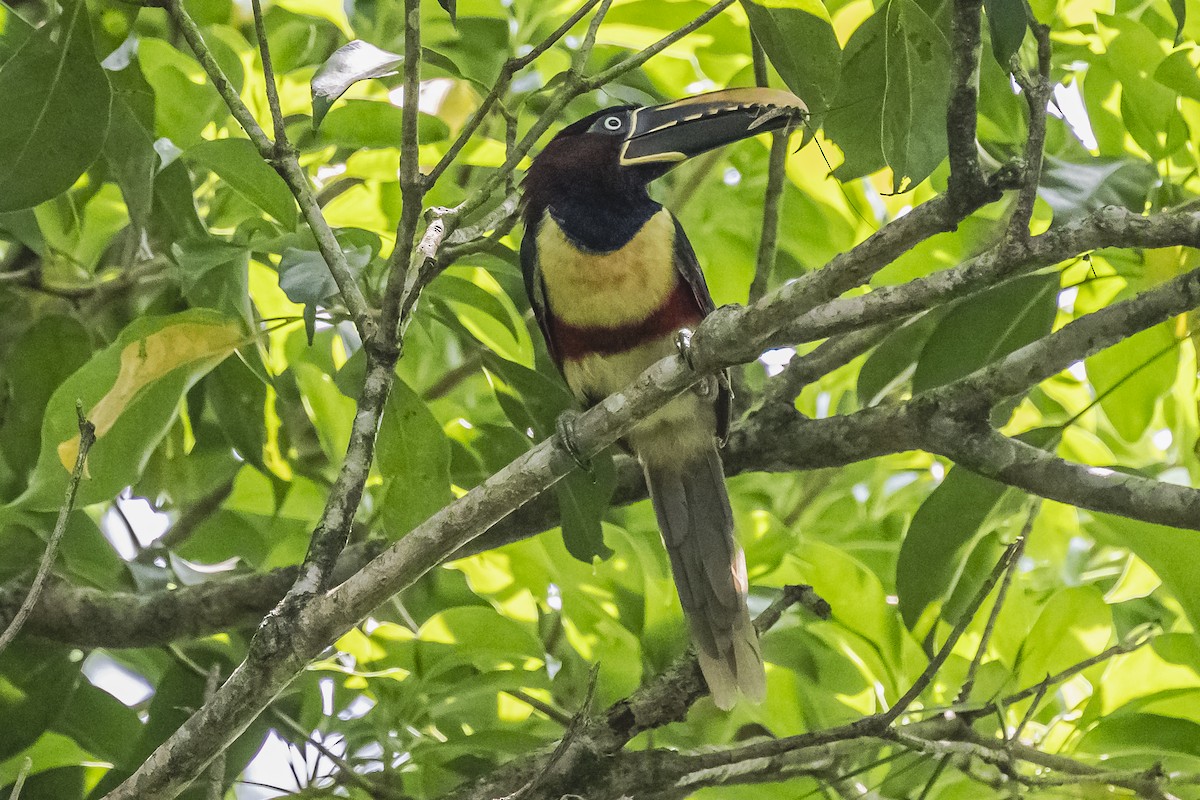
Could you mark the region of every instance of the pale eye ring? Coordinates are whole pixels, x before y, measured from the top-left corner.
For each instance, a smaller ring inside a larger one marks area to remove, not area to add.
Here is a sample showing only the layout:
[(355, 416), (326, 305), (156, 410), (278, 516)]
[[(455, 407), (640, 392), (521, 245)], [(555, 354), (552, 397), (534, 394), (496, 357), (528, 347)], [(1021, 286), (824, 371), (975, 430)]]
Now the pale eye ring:
[(605, 129), (613, 132), (620, 130), (623, 124), (621, 118), (616, 116), (610, 116), (604, 120), (603, 125)]

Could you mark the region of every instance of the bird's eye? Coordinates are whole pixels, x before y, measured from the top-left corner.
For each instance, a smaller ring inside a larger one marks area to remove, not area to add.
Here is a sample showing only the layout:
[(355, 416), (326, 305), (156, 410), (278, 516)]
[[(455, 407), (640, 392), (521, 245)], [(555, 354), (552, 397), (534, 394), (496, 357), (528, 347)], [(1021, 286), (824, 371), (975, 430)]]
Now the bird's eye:
[(613, 132), (620, 130), (623, 124), (621, 118), (617, 116), (610, 116), (604, 120), (603, 125), (605, 129)]

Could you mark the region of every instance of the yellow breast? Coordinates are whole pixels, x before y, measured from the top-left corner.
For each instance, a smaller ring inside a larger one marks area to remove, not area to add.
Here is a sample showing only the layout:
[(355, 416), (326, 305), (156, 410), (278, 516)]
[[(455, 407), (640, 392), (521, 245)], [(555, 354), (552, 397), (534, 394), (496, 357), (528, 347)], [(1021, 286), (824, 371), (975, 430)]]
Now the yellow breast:
[(674, 222), (665, 208), (649, 219), (632, 239), (620, 249), (606, 253), (589, 253), (581, 251), (570, 241), (547, 212), (537, 232), (538, 256), (549, 305), (556, 317), (571, 325), (613, 327), (642, 321), (660, 307), (677, 281), (674, 264)]

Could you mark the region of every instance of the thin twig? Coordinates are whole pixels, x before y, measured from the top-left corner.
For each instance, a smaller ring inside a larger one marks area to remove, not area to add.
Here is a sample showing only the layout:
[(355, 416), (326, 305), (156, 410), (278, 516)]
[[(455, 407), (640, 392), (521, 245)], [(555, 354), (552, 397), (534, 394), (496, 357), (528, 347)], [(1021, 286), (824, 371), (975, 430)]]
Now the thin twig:
[(545, 715), (550, 719), (565, 727), (569, 726), (572, 722), (572, 716), (520, 689), (510, 689), (503, 692)]
[(591, 721), (595, 694), (599, 672), (599, 663), (594, 663), (591, 669), (584, 699), (579, 709), (569, 722), (566, 730), (543, 768), (516, 791), (499, 800), (520, 800), (527, 795), (540, 783), (547, 779), (556, 766), (566, 757), (577, 737), (581, 735)]
[(270, 140), (212, 55), (197, 24), (183, 5), (183, 0), (165, 0), (172, 19), (231, 112), (265, 160), (276, 170), (292, 192), (306, 220), (339, 291), (340, 296), (364, 341), (371, 337), (374, 327), (369, 306), (349, 266), (346, 256), (328, 224), (314, 195), (307, 173), (300, 166), (295, 153), (290, 147), (282, 151)]
[(601, 0), (600, 5), (589, 24), (582, 44), (573, 56), (573, 69), (578, 74), (582, 74), (586, 68), (586, 63), (594, 47), (599, 28), (611, 5), (613, 0)]
[(1025, 699), (1045, 692), (1047, 687), (1060, 684), (1091, 667), (1119, 655), (1130, 653), (1150, 643), (1155, 637), (1152, 631), (1144, 630), (1137, 635), (1110, 647), (1095, 656), (1081, 661), (1053, 675), (1047, 677), (1038, 683), (1005, 697), (1003, 701), (1006, 706), (1010, 706)]
[(445, 154), (426, 176), (427, 185), (432, 186), (455, 160), (460, 152), (471, 139), (491, 109), (508, 88), (514, 75), (533, 61), (557, 42), (597, 4), (600, 0), (586, 0), (578, 10), (553, 32), (523, 56), (511, 58), (502, 66), (500, 74), (489, 93), (475, 110)]
[(275, 138), (275, 148), (278, 153), (284, 153), (288, 146), (284, 117), (282, 111), (272, 61), (269, 50), (268, 39), (265, 27), (261, 5), (261, 0), (252, 0), (252, 8), (263, 70), (267, 99), (273, 122)]
[(218, 511), (223, 503), (233, 492), (236, 476), (233, 476), (216, 487), (183, 511), (175, 522), (155, 543), (159, 548), (174, 549), (186, 542), (202, 523)]
[(1002, 575), (1009, 569), (1022, 545), (1022, 538), (1008, 546), (988, 577), (963, 612), (940, 649), (935, 654), (923, 672), (904, 695), (889, 709), (880, 716), (888, 725), (896, 720), (920, 695), (932, 681), (953, 650), (959, 639), (969, 626), (975, 614)]
[(397, 347), (402, 340), (398, 331), (404, 312), (401, 308), (404, 296), (409, 292), (411, 282), (406, 272), (411, 256), (425, 193), (426, 181), (420, 170), (418, 132), (421, 53), (421, 16), (419, 0), (404, 0), (405, 29), (404, 97), (401, 137), (401, 148), (399, 173), (402, 204), (394, 248), (389, 260), (387, 285), (382, 305), (380, 333), (384, 340), (377, 344), (388, 347)]
[[(788, 143), (788, 131), (772, 131), (766, 186), (764, 194), (761, 231), (754, 275), (749, 291), (749, 303), (755, 303), (766, 293), (777, 256), (779, 224), (784, 185)], [(751, 43), (756, 84), (763, 87), (769, 86), (766, 57), (761, 45), (751, 36)]]
[(794, 356), (778, 375), (769, 381), (764, 392), (764, 409), (780, 403), (790, 407), (805, 386), (844, 365), (876, 346), (900, 325), (900, 320), (870, 326), (828, 339), (808, 354)]
[(77, 401), (76, 410), (78, 419), (79, 441), (74, 468), (68, 481), (62, 505), (28, 594), (0, 637), (0, 654), (4, 651), (17, 636), (35, 606), (48, 578), (54, 563), (58, 548), (64, 535), (69, 517), (73, 509), (78, 488), (84, 473), (88, 453), (96, 439), (95, 427), (84, 415), (82, 402)]
[(32, 757), (26, 756), (22, 762), (15, 781), (9, 800), (19, 800), (25, 781), (32, 767)]
[(736, 2), (738, 0), (720, 0), (707, 10), (688, 23), (663, 37), (653, 44), (619, 62), (614, 66), (595, 75), (585, 81), (585, 86), (589, 89), (598, 88), (644, 64), (651, 58), (709, 22)]
[(964, 703), (968, 701), (977, 677), (978, 670), (984, 658), (999, 615), (1016, 571), (1016, 565), (1023, 553), (1025, 545), (1041, 506), (1041, 500), (1036, 500), (1032, 503), (1022, 530), (1014, 544), (1016, 548), (1008, 568), (1005, 572), (977, 648), (955, 703)]
[(1051, 59), (1050, 29), (1036, 20), (1027, 6), (1029, 26), (1037, 44), (1037, 76), (1031, 76), (1021, 67), (1018, 54), (1014, 54), (1011, 66), (1013, 74), (1025, 97), (1029, 114), (1028, 133), (1024, 150), (1024, 172), (1021, 185), (1008, 226), (1007, 235), (1011, 241), (1024, 242), (1030, 237), (1029, 228), (1041, 175), (1043, 161), (1047, 119), (1047, 107), (1052, 95), (1050, 80)]
[(1021, 737), (1024, 730), (1032, 720), (1051, 684), (1044, 681), (1037, 686), (1038, 690), (1026, 711), (1019, 725), (1016, 726), (1007, 738), (1011, 741), (1018, 741)]
[(295, 735), (302, 739), (338, 768), (339, 772), (345, 783), (352, 784), (364, 790), (368, 795), (376, 800), (387, 800), (391, 798), (400, 798), (401, 796), (369, 776), (358, 773), (348, 761), (337, 754), (320, 740), (303, 728), (299, 722), (272, 704), (269, 710), (272, 717)]

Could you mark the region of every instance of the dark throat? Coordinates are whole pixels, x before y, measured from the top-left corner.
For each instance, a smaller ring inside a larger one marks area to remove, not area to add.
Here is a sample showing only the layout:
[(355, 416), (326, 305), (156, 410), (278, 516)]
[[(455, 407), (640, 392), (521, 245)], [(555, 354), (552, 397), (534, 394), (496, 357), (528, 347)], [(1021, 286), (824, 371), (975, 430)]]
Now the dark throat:
[(531, 209), (540, 220), (541, 210), (547, 210), (567, 238), (578, 247), (589, 252), (609, 252), (619, 249), (629, 242), (652, 216), (663, 207), (651, 199), (643, 186), (631, 187), (626, 191), (612, 192), (584, 182), (574, 186), (561, 186), (541, 203), (541, 209)]

